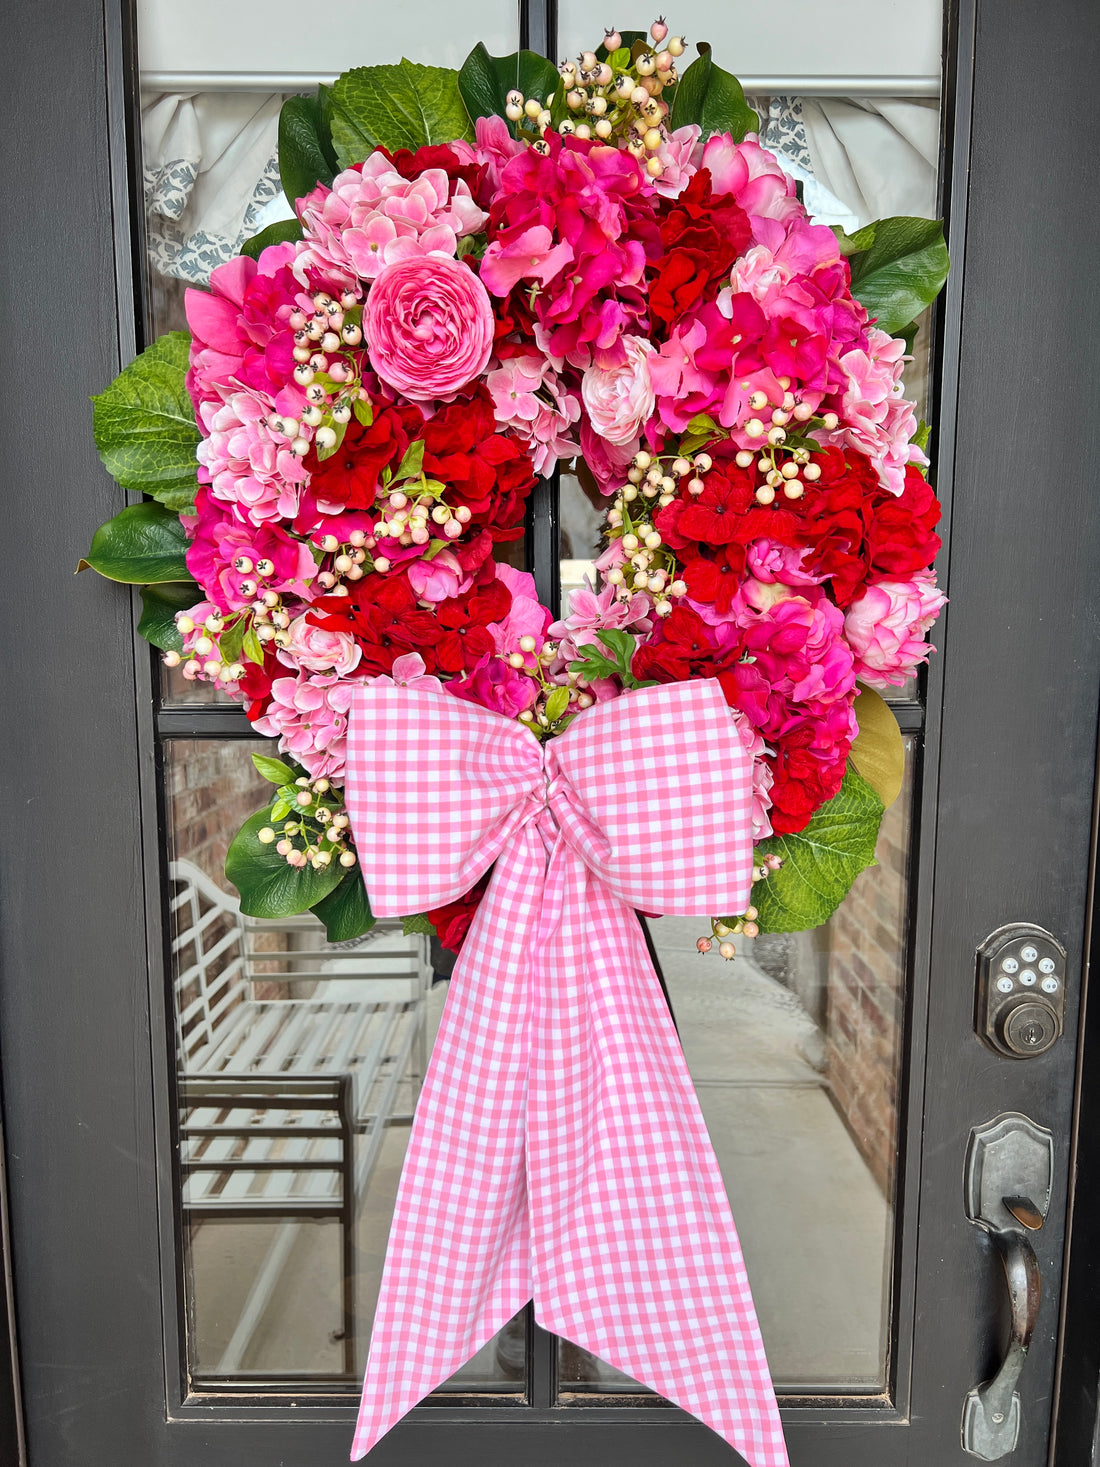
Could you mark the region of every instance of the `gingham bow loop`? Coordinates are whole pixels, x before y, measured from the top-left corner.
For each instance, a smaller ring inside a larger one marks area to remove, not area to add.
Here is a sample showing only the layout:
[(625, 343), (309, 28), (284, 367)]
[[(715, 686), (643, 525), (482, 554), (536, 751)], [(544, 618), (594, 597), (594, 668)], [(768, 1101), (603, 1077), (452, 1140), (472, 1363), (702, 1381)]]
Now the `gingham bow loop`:
[(386, 917), (434, 908), (460, 897), (493, 865), (493, 876), (463, 945), (415, 1118), (394, 1213), (353, 1452), (357, 1460), (414, 1405), (470, 1359), (532, 1298), (538, 1321), (703, 1419), (756, 1467), (785, 1467), (788, 1459), (728, 1200), (673, 1024), (633, 909), (697, 916), (743, 910), (751, 893), (751, 766), (716, 682), (698, 680), (642, 690), (593, 707), (545, 747), (520, 723), (433, 689), (373, 685), (357, 692), (349, 734), (347, 798), (365, 881), (375, 913)]

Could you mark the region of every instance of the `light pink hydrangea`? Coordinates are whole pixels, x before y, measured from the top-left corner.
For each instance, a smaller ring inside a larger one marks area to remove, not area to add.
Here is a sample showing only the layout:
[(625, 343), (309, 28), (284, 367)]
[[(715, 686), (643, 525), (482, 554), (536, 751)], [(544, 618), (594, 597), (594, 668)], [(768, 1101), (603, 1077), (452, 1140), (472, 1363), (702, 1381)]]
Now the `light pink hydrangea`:
[(331, 671), (342, 677), (351, 673), (360, 662), (361, 650), (352, 637), (347, 633), (325, 629), (309, 623), (304, 615), (293, 619), (288, 629), (289, 643), (277, 653), (279, 661), (290, 668), (301, 667), (309, 671), (320, 672)]
[(751, 813), (752, 835), (754, 843), (767, 838), (773, 833), (768, 813), (771, 806), (771, 790), (774, 780), (774, 773), (766, 758), (770, 751), (762, 737), (744, 713), (739, 708), (731, 708), (730, 712), (740, 741), (752, 760), (752, 800)]
[[(645, 592), (635, 592), (623, 600), (617, 599), (615, 586), (606, 584), (598, 593), (587, 583), (571, 593), (569, 615), (549, 627), (550, 636), (558, 639), (558, 650), (548, 670), (551, 681), (564, 682), (571, 663), (577, 660), (582, 647), (601, 644), (597, 632), (602, 629), (624, 630), (638, 637), (645, 637), (654, 627), (653, 602)], [(621, 691), (614, 679), (595, 680), (588, 688), (597, 701), (605, 701)]]
[(664, 171), (654, 182), (655, 192), (668, 198), (677, 198), (698, 170), (698, 162), (701, 151), (699, 144), (702, 128), (697, 124), (690, 124), (673, 130), (662, 142), (656, 153)]
[(337, 673), (300, 672), (296, 676), (273, 679), (269, 704), (263, 716), (254, 720), (254, 727), (262, 734), (279, 739), (279, 750), (292, 755), (313, 778), (324, 777), (341, 781), (345, 771), (348, 713), (358, 682), (344, 679)]
[(486, 377), (486, 383), (493, 399), (495, 419), (502, 428), (508, 428), (529, 448), (535, 473), (544, 476), (551, 472), (559, 460), (579, 453), (579, 444), (567, 435), (581, 416), (581, 405), (574, 394), (569, 392), (547, 359), (531, 355), (509, 357)]
[(924, 638), (947, 600), (936, 584), (934, 571), (917, 571), (909, 581), (883, 581), (873, 584), (849, 608), (845, 618), (845, 636), (855, 656), (855, 675), (873, 687), (901, 686), (934, 649)]
[(654, 355), (654, 347), (648, 340), (631, 335), (623, 335), (620, 340), (626, 356), (622, 364), (607, 369), (594, 365), (586, 369), (581, 379), (581, 396), (595, 432), (612, 444), (622, 446), (635, 440), (654, 409), (655, 397), (649, 369), (649, 358)]
[(436, 253), (454, 258), (460, 238), (482, 229), (488, 216), (476, 205), (464, 180), (453, 182), (442, 168), (428, 168), (415, 179), (405, 179), (382, 152), (374, 152), (360, 165), (349, 168), (335, 178), (330, 189), (320, 185), (298, 203), (306, 245), (294, 264), (297, 275), (305, 282), (307, 268), (314, 265), (342, 279), (374, 279), (389, 263)]
[(444, 256), (425, 256), (401, 260), (387, 267), (376, 279), (368, 295), (362, 321), (373, 368), (382, 381), (414, 401), (449, 399), (484, 371), (492, 354), (495, 320), (486, 289), (468, 266)]
[(301, 489), (309, 477), (299, 458), (290, 449), (289, 440), (268, 427), (270, 408), (251, 393), (234, 392), (224, 404), (209, 400), (200, 404), (197, 416), (204, 435), (195, 452), (201, 467), (199, 477), (208, 479), (213, 497), (237, 506), (240, 513), (257, 526), (276, 519), (293, 519), (298, 509)]
[(849, 350), (838, 359), (847, 383), (837, 408), (841, 421), (835, 432), (817, 434), (821, 441), (854, 448), (868, 457), (875, 465), (882, 487), (899, 496), (904, 490), (906, 465), (928, 463), (925, 454), (910, 441), (918, 427), (912, 403), (906, 400), (901, 380), (906, 360), (904, 343), (873, 326), (867, 334), (868, 348)]

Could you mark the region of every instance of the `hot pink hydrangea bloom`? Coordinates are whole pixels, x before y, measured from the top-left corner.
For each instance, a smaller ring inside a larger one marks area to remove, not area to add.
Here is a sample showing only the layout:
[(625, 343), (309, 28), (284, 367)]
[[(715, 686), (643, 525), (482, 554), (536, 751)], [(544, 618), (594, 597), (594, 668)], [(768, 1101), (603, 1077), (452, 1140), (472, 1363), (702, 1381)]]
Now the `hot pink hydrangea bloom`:
[(324, 777), (341, 780), (345, 769), (348, 714), (357, 684), (334, 673), (315, 673), (302, 670), (294, 677), (275, 678), (271, 687), (271, 700), (265, 714), (253, 722), (259, 733), (279, 739), (279, 750), (291, 754), (315, 778)]
[(480, 231), (487, 217), (474, 201), (467, 184), (461, 180), (453, 183), (443, 169), (426, 169), (416, 180), (402, 177), (382, 152), (374, 152), (361, 164), (347, 169), (335, 178), (330, 189), (320, 185), (298, 203), (306, 245), (297, 258), (296, 271), (304, 282), (307, 268), (314, 265), (345, 282), (374, 279), (389, 263), (434, 253), (455, 257), (459, 238)]
[[(488, 625), (498, 655), (506, 656), (517, 654), (524, 656), (524, 666), (532, 671), (537, 663), (537, 654), (542, 649), (552, 618), (551, 614), (539, 601), (533, 576), (501, 563), (497, 568), (497, 579), (507, 587), (512, 597), (508, 612), (502, 621)], [(520, 647), (521, 639), (529, 636), (535, 640), (535, 651), (526, 651)]]
[(293, 519), (298, 509), (300, 489), (308, 478), (308, 472), (292, 452), (286, 439), (273, 433), (267, 424), (270, 409), (253, 395), (244, 391), (231, 394), (225, 403), (203, 402), (196, 416), (205, 435), (196, 450), (200, 480), (208, 480), (213, 497), (237, 506), (240, 514), (257, 526), (276, 519)]
[(927, 658), (933, 648), (924, 638), (947, 600), (936, 585), (935, 572), (918, 571), (909, 581), (883, 581), (873, 584), (849, 608), (845, 618), (845, 634), (854, 653), (856, 675), (871, 686), (883, 688), (902, 685)]
[(579, 451), (579, 444), (567, 435), (581, 416), (581, 403), (566, 387), (547, 359), (530, 355), (521, 355), (508, 358), (487, 376), (486, 383), (493, 398), (495, 418), (501, 427), (510, 429), (530, 450), (534, 472), (544, 476), (551, 472), (559, 459), (571, 457)]
[(585, 370), (581, 383), (581, 396), (595, 432), (612, 444), (620, 447), (637, 440), (642, 427), (654, 410), (654, 388), (650, 377), (648, 361), (655, 349), (649, 341), (632, 335), (623, 335), (620, 340), (626, 356), (621, 364), (608, 368), (592, 365)]
[(401, 260), (385, 268), (372, 285), (364, 308), (363, 325), (374, 370), (382, 381), (414, 401), (449, 399), (486, 369), (492, 352), (495, 321), (485, 287), (469, 267), (445, 256), (425, 256)]
[(523, 672), (513, 668), (497, 655), (487, 654), (462, 678), (447, 682), (444, 686), (446, 692), (458, 698), (478, 704), (510, 718), (515, 718), (535, 703), (539, 690), (539, 683)]
[[(204, 586), (222, 613), (245, 609), (265, 590), (287, 592), (305, 598), (318, 567), (307, 546), (271, 524), (258, 527), (226, 512), (222, 503), (212, 499), (209, 489), (198, 489), (195, 516), (181, 515), (181, 520), (193, 536), (186, 555), (189, 572)], [(261, 575), (255, 567), (269, 561), (274, 569)], [(248, 570), (237, 567), (248, 563)]]

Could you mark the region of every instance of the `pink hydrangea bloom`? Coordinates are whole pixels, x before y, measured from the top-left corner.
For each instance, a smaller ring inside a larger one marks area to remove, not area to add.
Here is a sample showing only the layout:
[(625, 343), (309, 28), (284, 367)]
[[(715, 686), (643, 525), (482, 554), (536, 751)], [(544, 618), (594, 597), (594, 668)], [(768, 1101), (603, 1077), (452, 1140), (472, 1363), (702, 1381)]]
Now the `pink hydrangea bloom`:
[(479, 704), (512, 719), (535, 704), (539, 690), (537, 681), (493, 654), (486, 654), (461, 678), (445, 683), (445, 691), (458, 698)]
[(332, 672), (344, 678), (357, 667), (361, 658), (361, 649), (350, 635), (344, 632), (328, 630), (312, 625), (304, 615), (292, 620), (288, 629), (289, 644), (277, 653), (278, 660), (286, 666), (293, 668), (300, 667), (313, 672)]
[(526, 145), (513, 137), (506, 121), (497, 115), (485, 118), (479, 118), (475, 120), (476, 159), (487, 166), (489, 187), (494, 196), (499, 189), (501, 174), (512, 158), (525, 151)]
[(296, 272), (304, 282), (308, 267), (318, 267), (344, 281), (375, 278), (388, 264), (433, 253), (455, 257), (459, 238), (479, 231), (488, 218), (473, 199), (464, 180), (453, 182), (442, 168), (425, 169), (416, 179), (405, 179), (383, 153), (375, 151), (360, 165), (351, 166), (335, 178), (330, 189), (320, 185), (298, 203), (306, 245), (296, 260)]
[(493, 399), (495, 418), (502, 428), (508, 428), (529, 448), (535, 472), (544, 476), (551, 472), (558, 460), (576, 455), (580, 446), (568, 434), (581, 415), (581, 405), (576, 396), (568, 390), (547, 359), (531, 355), (521, 355), (508, 358), (487, 376), (486, 383)]
[(617, 447), (637, 440), (642, 427), (654, 410), (654, 388), (650, 378), (648, 360), (655, 351), (650, 341), (625, 333), (620, 339), (626, 356), (621, 364), (608, 369), (593, 364), (585, 370), (581, 383), (581, 396), (595, 432)]
[(769, 751), (764, 740), (741, 710), (733, 707), (730, 711), (740, 741), (752, 760), (752, 802), (751, 813), (752, 835), (755, 844), (773, 834), (768, 812), (772, 804), (770, 792), (774, 781), (774, 773), (766, 758)]
[(196, 416), (205, 435), (196, 450), (200, 479), (209, 482), (212, 496), (238, 507), (239, 513), (257, 526), (276, 519), (293, 519), (298, 509), (300, 490), (309, 476), (300, 459), (291, 452), (287, 439), (275, 434), (268, 426), (269, 408), (252, 394), (242, 391), (233, 393), (223, 404), (213, 401), (201, 403)]
[(867, 333), (867, 348), (847, 351), (838, 361), (846, 380), (837, 410), (842, 421), (834, 432), (818, 434), (820, 441), (851, 447), (866, 455), (875, 465), (882, 486), (898, 496), (903, 492), (907, 464), (928, 462), (922, 451), (910, 441), (918, 426), (912, 404), (905, 399), (901, 380), (906, 359), (904, 343), (873, 326)]
[(468, 266), (443, 256), (425, 256), (401, 260), (385, 268), (372, 285), (364, 308), (363, 327), (375, 372), (386, 384), (413, 400), (449, 399), (485, 370), (491, 356), (495, 325), (492, 307), (483, 284)]
[[(548, 670), (551, 681), (565, 682), (569, 665), (580, 657), (580, 647), (600, 644), (597, 632), (601, 629), (625, 630), (638, 637), (645, 637), (654, 627), (653, 602), (644, 592), (635, 592), (624, 600), (617, 599), (615, 586), (605, 585), (598, 593), (587, 583), (570, 594), (570, 614), (549, 627), (551, 637), (558, 638), (558, 650)], [(621, 691), (615, 679), (596, 679), (588, 689), (598, 701), (605, 701)]]
[(409, 653), (398, 657), (394, 662), (389, 676), (384, 674), (365, 680), (372, 685), (393, 686), (403, 686), (438, 692), (443, 692), (443, 685), (438, 677), (426, 675), (425, 663), (418, 653)]
[[(508, 612), (501, 622), (491, 624), (487, 628), (492, 635), (496, 652), (502, 656), (517, 654), (524, 656), (524, 665), (529, 671), (535, 667), (552, 619), (551, 613), (539, 602), (533, 576), (502, 563), (497, 566), (497, 580), (506, 585), (512, 597)], [(531, 636), (535, 643), (534, 651), (525, 651), (520, 645), (520, 640)]]
[[(271, 524), (259, 526), (240, 520), (219, 501), (212, 499), (209, 489), (200, 487), (196, 496), (196, 514), (180, 516), (192, 537), (186, 556), (188, 568), (223, 613), (244, 609), (264, 590), (287, 592), (297, 597), (306, 597), (318, 567), (307, 546)], [(270, 561), (272, 568), (267, 574), (258, 573), (256, 567)]]
[(254, 720), (254, 727), (262, 734), (278, 738), (280, 750), (290, 754), (315, 778), (324, 777), (340, 780), (345, 771), (348, 712), (358, 683), (334, 673), (319, 673), (302, 670), (297, 675), (273, 679), (270, 700), (263, 716)]
[(924, 638), (947, 600), (937, 586), (934, 571), (917, 571), (909, 581), (880, 581), (869, 586), (863, 595), (850, 606), (845, 617), (845, 635), (855, 655), (855, 674), (871, 686), (882, 688), (902, 685), (934, 649)]

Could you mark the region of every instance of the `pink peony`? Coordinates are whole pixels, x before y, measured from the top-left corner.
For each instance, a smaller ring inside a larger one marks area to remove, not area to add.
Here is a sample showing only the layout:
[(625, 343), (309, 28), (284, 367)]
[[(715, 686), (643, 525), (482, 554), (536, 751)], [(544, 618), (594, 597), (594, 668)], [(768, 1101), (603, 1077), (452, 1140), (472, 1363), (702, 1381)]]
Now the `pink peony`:
[(486, 654), (477, 663), (472, 670), (459, 679), (445, 683), (445, 691), (458, 698), (478, 704), (513, 719), (535, 703), (540, 686), (533, 678), (514, 668), (495, 654)]
[(620, 340), (625, 352), (625, 360), (621, 365), (606, 369), (592, 365), (584, 372), (581, 383), (581, 396), (595, 431), (613, 445), (622, 446), (635, 440), (654, 409), (654, 390), (649, 373), (648, 359), (655, 351), (650, 341), (626, 334)]
[(820, 585), (821, 577), (803, 568), (803, 561), (811, 554), (808, 549), (789, 546), (762, 538), (752, 542), (747, 546), (745, 568), (748, 575), (763, 583), (780, 583), (786, 586)]
[(415, 179), (404, 178), (382, 152), (374, 152), (361, 164), (349, 168), (335, 178), (330, 189), (320, 185), (299, 202), (299, 211), (306, 243), (294, 267), (303, 282), (310, 265), (353, 282), (355, 277), (371, 280), (396, 261), (437, 253), (454, 258), (459, 238), (480, 231), (487, 217), (474, 201), (464, 180), (453, 182), (442, 168), (427, 168)]
[(264, 715), (252, 723), (261, 734), (279, 738), (279, 750), (292, 754), (313, 777), (341, 778), (345, 768), (348, 713), (358, 682), (341, 678), (337, 673), (311, 673), (302, 671), (295, 677), (275, 678), (271, 686), (271, 699)]
[(360, 662), (361, 650), (349, 633), (327, 630), (310, 624), (303, 615), (291, 622), (288, 629), (289, 643), (277, 652), (278, 660), (286, 666), (293, 668), (297, 667), (316, 672), (332, 671), (342, 678), (351, 673)]
[(413, 400), (449, 399), (485, 370), (492, 352), (495, 323), (492, 308), (484, 286), (468, 266), (443, 256), (428, 256), (397, 261), (386, 268), (375, 281), (368, 294), (362, 321), (374, 370), (385, 383)]
[(909, 581), (883, 581), (872, 584), (850, 607), (845, 618), (845, 636), (855, 655), (855, 674), (872, 687), (902, 686), (933, 649), (924, 639), (947, 599), (936, 585), (934, 571), (917, 571)]
[(454, 597), (469, 589), (473, 579), (472, 574), (466, 574), (454, 552), (444, 549), (431, 559), (418, 558), (410, 564), (407, 575), (411, 587), (419, 600), (435, 604)]

